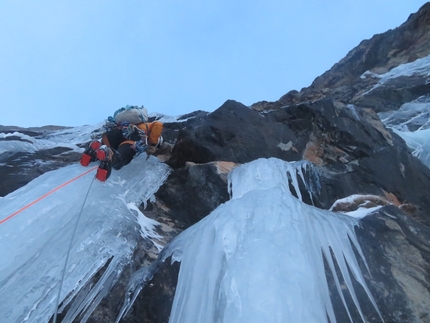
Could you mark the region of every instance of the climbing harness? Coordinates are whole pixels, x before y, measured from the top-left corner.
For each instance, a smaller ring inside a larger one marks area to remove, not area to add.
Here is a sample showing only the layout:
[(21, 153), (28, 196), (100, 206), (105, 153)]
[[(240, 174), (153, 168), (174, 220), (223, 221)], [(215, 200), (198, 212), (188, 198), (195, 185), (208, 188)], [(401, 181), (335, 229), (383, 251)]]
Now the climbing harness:
[(141, 138), (145, 137), (149, 135), (149, 128), (147, 123), (145, 124), (146, 126), (146, 131), (143, 130), (134, 124), (130, 123), (122, 123), (117, 127), (120, 127), (122, 131), (123, 136), (128, 139), (132, 139), (133, 134), (137, 133)]
[(133, 146), (132, 145), (132, 149), (134, 149), (136, 153), (136, 157), (147, 150), (148, 143), (147, 145), (147, 140), (144, 141), (142, 140), (135, 142)]

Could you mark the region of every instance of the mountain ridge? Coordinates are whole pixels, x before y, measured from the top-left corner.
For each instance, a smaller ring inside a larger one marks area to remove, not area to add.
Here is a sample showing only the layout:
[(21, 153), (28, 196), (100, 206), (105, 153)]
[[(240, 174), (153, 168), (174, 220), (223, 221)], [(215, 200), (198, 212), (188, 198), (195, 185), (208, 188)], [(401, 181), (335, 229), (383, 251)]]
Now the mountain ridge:
[[(262, 101), (254, 103), (250, 106), (257, 111), (277, 109), (284, 106), (320, 99), (327, 96), (344, 103), (353, 103), (366, 106), (364, 102), (360, 101), (364, 93), (377, 83), (377, 79), (368, 78), (364, 79), (360, 78), (365, 72), (370, 71), (377, 74), (382, 74), (399, 65), (414, 61), (430, 54), (430, 3), (428, 2), (421, 7), (416, 13), (411, 14), (405, 23), (395, 29), (391, 29), (384, 33), (374, 35), (371, 39), (364, 40), (331, 68), (313, 81), (311, 85), (300, 90), (292, 90), (285, 94), (277, 101), (272, 102)], [(430, 86), (426, 86), (417, 97), (428, 91)], [(398, 104), (407, 102), (401, 100)]]

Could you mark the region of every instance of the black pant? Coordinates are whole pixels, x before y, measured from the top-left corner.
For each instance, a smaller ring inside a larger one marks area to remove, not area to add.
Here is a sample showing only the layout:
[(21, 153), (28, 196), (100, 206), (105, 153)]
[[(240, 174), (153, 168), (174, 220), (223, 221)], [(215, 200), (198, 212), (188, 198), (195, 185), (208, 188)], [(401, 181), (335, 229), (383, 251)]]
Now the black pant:
[(114, 152), (114, 156), (112, 162), (112, 167), (117, 170), (121, 169), (124, 166), (130, 163), (134, 156), (135, 156), (136, 152), (132, 147), (133, 145), (130, 143), (126, 142), (128, 139), (124, 137), (120, 128), (115, 128), (105, 133), (105, 134), (110, 147)]
[(132, 144), (128, 143), (123, 143), (117, 148), (119, 149), (114, 150), (114, 157), (112, 161), (112, 167), (117, 170), (121, 169), (124, 166), (130, 163), (134, 156), (135, 156), (136, 152), (132, 147)]

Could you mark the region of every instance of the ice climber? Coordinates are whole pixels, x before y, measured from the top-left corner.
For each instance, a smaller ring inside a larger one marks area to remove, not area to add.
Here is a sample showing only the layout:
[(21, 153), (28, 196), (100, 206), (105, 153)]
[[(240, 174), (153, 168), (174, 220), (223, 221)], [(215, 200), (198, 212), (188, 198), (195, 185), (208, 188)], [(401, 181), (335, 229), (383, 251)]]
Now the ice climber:
[(146, 152), (148, 156), (153, 154), (163, 145), (163, 139), (161, 135), (163, 130), (163, 123), (158, 121), (148, 122), (146, 109), (128, 106), (116, 111), (113, 117), (109, 117), (105, 127), (106, 131), (101, 136), (101, 140), (95, 140), (89, 143), (82, 156), (80, 163), (84, 166), (88, 166), (90, 162), (99, 160), (100, 164), (96, 174), (96, 178), (101, 181), (106, 181), (110, 176), (112, 167), (117, 170), (130, 163), (133, 157), (141, 153)]

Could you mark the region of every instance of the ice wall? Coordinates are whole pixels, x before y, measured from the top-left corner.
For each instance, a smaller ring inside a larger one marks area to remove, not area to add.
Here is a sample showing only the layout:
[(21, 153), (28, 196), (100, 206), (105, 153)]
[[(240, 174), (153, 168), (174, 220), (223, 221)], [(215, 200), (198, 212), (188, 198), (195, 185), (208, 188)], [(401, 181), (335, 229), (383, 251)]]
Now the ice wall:
[[(164, 259), (172, 254), (172, 259), (181, 262), (179, 278), (169, 323), (213, 322), (226, 323), (245, 322), (249, 323), (274, 322), (314, 323), (336, 322), (326, 279), (323, 256), (333, 272), (337, 262), (346, 285), (360, 313), (360, 307), (352, 285), (349, 269), (363, 287), (376, 308), (376, 304), (367, 288), (353, 250), (353, 245), (364, 260), (354, 230), (358, 220), (338, 213), (322, 210), (305, 204), (293, 196), (288, 182), (299, 197), (298, 182), (308, 164), (304, 163), (290, 163), (275, 159), (259, 159), (241, 166), (231, 172), (229, 177), (232, 199), (220, 206), (204, 219), (181, 234), (163, 251)], [(342, 299), (339, 280), (335, 280)]]
[[(0, 322), (47, 322), (54, 311), (67, 252), (75, 225), (80, 218), (73, 242), (60, 298), (67, 304), (96, 272), (110, 261), (98, 284), (83, 293), (74, 301), (63, 322), (70, 322), (80, 313), (90, 313), (116, 281), (123, 267), (128, 264), (138, 239), (158, 239), (153, 226), (157, 224), (136, 211), (136, 205), (152, 197), (169, 174), (170, 168), (153, 157), (148, 160), (142, 154), (118, 172), (114, 169), (108, 181), (104, 183), (94, 180), (95, 170), (77, 178), (88, 169), (77, 164), (44, 174), (20, 189), (0, 199), (0, 220), (5, 219), (21, 209), (23, 210), (0, 225)], [(61, 186), (70, 181), (69, 185)]]

